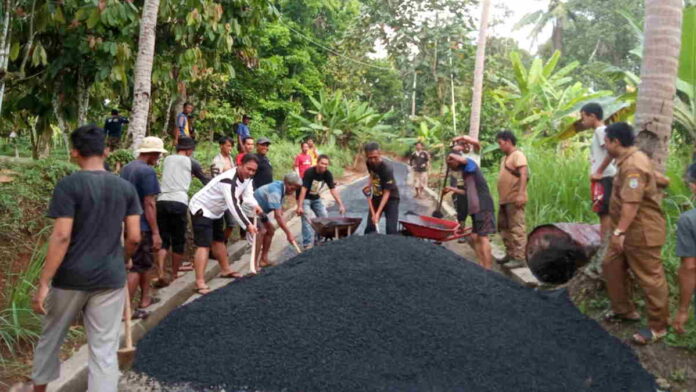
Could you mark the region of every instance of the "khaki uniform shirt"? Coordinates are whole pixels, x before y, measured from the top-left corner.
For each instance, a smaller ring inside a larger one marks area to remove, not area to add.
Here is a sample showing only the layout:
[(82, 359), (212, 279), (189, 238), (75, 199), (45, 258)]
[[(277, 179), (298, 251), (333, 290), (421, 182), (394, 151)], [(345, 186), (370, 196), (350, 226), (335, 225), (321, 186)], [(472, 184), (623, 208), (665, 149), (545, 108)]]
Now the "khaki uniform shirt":
[(635, 147), (632, 147), (623, 155), (616, 160), (618, 171), (614, 178), (613, 185), (613, 190), (610, 202), (610, 216), (614, 229), (618, 225), (621, 215), (621, 210), (624, 203), (640, 203), (636, 216), (626, 231), (625, 244), (638, 247), (652, 247), (661, 246), (665, 243), (666, 229), (666, 223), (661, 206), (661, 196), (656, 183), (653, 165), (649, 158)]
[(513, 203), (519, 194), (520, 190), (521, 181), (520, 177), (514, 175), (511, 171), (519, 172), (519, 169), (528, 165), (525, 155), (520, 150), (516, 150), (508, 156), (504, 156), (501, 161), (498, 183), (499, 204), (501, 205)]

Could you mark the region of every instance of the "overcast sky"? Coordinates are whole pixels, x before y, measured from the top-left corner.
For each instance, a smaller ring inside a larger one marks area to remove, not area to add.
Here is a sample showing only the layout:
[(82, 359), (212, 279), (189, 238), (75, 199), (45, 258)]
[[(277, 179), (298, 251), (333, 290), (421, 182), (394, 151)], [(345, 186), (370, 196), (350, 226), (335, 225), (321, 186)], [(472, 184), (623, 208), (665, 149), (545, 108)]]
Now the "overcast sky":
[[(537, 47), (545, 42), (550, 38), (551, 32), (550, 25), (545, 28), (534, 43), (529, 36), (532, 26), (515, 31), (512, 30), (514, 26), (525, 14), (546, 8), (548, 0), (492, 0), (492, 20), (499, 20), (503, 22), (502, 24), (492, 27), (490, 31), (491, 35), (498, 36), (509, 37), (515, 39), (521, 48), (528, 50), (532, 53), (536, 52)], [(512, 13), (506, 17), (505, 7)]]

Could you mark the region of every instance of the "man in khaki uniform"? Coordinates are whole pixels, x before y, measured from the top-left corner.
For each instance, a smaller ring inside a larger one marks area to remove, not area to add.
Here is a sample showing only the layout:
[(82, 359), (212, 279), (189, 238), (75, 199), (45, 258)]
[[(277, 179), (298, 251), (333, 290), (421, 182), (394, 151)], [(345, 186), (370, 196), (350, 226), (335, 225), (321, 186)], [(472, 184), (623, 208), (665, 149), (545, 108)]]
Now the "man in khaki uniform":
[(648, 328), (642, 329), (632, 337), (636, 344), (647, 344), (658, 340), (666, 335), (669, 315), (668, 300), (668, 288), (661, 258), (661, 248), (665, 241), (665, 220), (660, 204), (661, 199), (652, 163), (648, 157), (634, 146), (635, 140), (633, 128), (625, 123), (615, 123), (606, 128), (605, 144), (608, 152), (616, 161), (618, 171), (614, 178), (613, 186), (614, 192), (611, 198), (609, 212), (611, 220), (612, 234), (609, 249), (604, 259), (603, 268), (612, 309), (608, 318), (620, 321), (639, 321), (640, 317), (630, 295), (630, 286), (627, 282), (629, 268), (633, 273), (646, 296), (646, 306), (648, 314)]
[(516, 136), (510, 131), (502, 131), (497, 134), (496, 139), (500, 148), (505, 154), (501, 161), (501, 166), (498, 181), (499, 206), (498, 229), (503, 240), (507, 255), (502, 259), (496, 261), (508, 268), (516, 268), (524, 266), (526, 242), (525, 206), (527, 202), (527, 187), (528, 173), (527, 160), (524, 154), (516, 148)]

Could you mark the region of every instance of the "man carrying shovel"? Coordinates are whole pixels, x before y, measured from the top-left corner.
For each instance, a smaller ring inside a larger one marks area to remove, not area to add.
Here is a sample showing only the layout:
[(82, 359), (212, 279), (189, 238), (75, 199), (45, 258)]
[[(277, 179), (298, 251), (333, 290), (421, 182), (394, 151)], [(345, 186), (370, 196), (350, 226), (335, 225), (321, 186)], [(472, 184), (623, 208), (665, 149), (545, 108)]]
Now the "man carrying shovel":
[(382, 212), (386, 218), (386, 234), (397, 234), (398, 230), (398, 225), (399, 191), (393, 172), (393, 168), (391, 164), (382, 159), (379, 143), (373, 142), (365, 144), (364, 148), (369, 176), (369, 184), (363, 190), (365, 194), (369, 194), (368, 203), (369, 210), (368, 221), (365, 229), (364, 234), (368, 234), (377, 231)]
[(317, 165), (308, 169), (304, 174), (302, 186), (298, 200), (296, 213), (302, 217), (302, 225), (303, 247), (306, 249), (313, 245), (314, 233), (308, 216), (304, 213), (309, 209), (318, 217), (327, 217), (327, 212), (320, 195), (326, 186), (339, 207), (339, 214), (344, 215), (346, 210), (338, 192), (336, 190), (336, 185), (332, 173), (328, 170), (329, 162), (329, 157), (323, 154), (318, 157)]
[(297, 190), (303, 185), (297, 173), (293, 172), (285, 175), (283, 181), (274, 181), (257, 189), (254, 193), (254, 197), (264, 215), (261, 218), (261, 250), (259, 267), (265, 267), (271, 265), (268, 259), (268, 256), (275, 231), (274, 225), (266, 215), (272, 211), (274, 214), (274, 218), (280, 228), (285, 232), (288, 242), (296, 246), (295, 237), (289, 229), (283, 217), (283, 205), (286, 195), (294, 195)]
[[(119, 374), (117, 358), (120, 324), (126, 296), (126, 271), (124, 263), (135, 251), (140, 241), (140, 215), (142, 211), (136, 190), (129, 182), (104, 170), (104, 131), (96, 126), (84, 126), (71, 133), (71, 157), (82, 169), (64, 178), (56, 185), (47, 216), (56, 219), (49, 242), (46, 259), (32, 303), (34, 311), (44, 316), (41, 337), (34, 352), (32, 378), (35, 392), (46, 391), (47, 384), (59, 377), (60, 364), (59, 357), (60, 347), (70, 326), (80, 312), (83, 316), (89, 349), (88, 370), (88, 390), (103, 392), (116, 392)], [(123, 223), (126, 229), (125, 248), (121, 245)]]
[(203, 295), (211, 292), (205, 281), (205, 271), (211, 248), (221, 268), (220, 276), (224, 278), (237, 278), (242, 276), (231, 270), (228, 258), (223, 227), (225, 210), (229, 210), (236, 222), (251, 236), (255, 235), (257, 231), (251, 220), (243, 211), (243, 205), (251, 205), (257, 214), (261, 212), (253, 196), (252, 179), (256, 172), (258, 165), (258, 158), (253, 154), (246, 154), (242, 161), (242, 165), (224, 172), (217, 176), (191, 198), (189, 209), (192, 215), (192, 223), (194, 235), (194, 243), (197, 247), (194, 259), (194, 266), (196, 278), (196, 292)]

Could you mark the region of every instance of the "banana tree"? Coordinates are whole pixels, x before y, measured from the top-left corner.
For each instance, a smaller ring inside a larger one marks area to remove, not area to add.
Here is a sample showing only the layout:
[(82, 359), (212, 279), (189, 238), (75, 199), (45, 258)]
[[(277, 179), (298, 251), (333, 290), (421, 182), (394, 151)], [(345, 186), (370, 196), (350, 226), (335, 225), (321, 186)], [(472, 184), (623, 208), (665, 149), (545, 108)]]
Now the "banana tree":
[(609, 96), (611, 92), (605, 91), (592, 92), (579, 82), (575, 82), (570, 75), (578, 66), (579, 62), (573, 62), (557, 70), (557, 66), (561, 56), (557, 50), (545, 64), (540, 58), (535, 58), (529, 68), (524, 67), (517, 51), (510, 54), (514, 72), (514, 79), (501, 79), (507, 86), (494, 91), (492, 95), (494, 100), (498, 103), (501, 115), (510, 121), (509, 127), (522, 132), (533, 138), (554, 133), (556, 129), (562, 129), (575, 121), (574, 114), (578, 107), (587, 102)]

